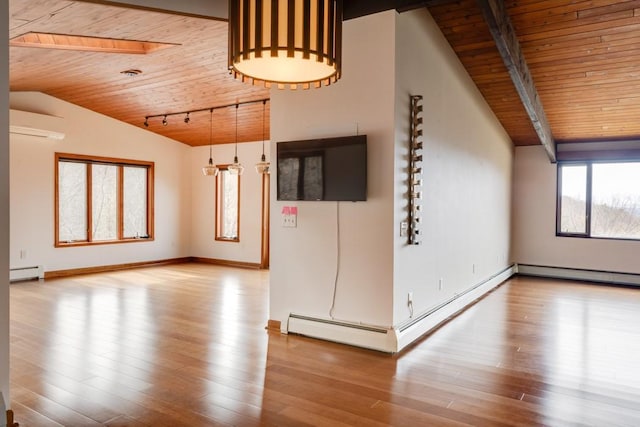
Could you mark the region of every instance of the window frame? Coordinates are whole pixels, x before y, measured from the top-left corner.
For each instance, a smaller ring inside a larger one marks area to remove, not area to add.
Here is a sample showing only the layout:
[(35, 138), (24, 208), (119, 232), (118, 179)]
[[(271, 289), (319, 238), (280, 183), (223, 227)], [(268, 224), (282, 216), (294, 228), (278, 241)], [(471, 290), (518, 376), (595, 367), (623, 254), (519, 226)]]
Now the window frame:
[[(557, 166), (556, 195), (556, 237), (573, 237), (589, 239), (611, 240), (632, 241), (640, 241), (640, 239), (634, 238), (591, 236), (592, 206), (592, 181), (593, 177), (592, 170), (593, 165), (601, 163), (605, 164), (624, 163), (636, 163), (640, 164), (640, 159), (632, 158), (630, 159), (582, 160), (558, 161)], [(563, 166), (586, 166), (586, 194), (585, 201), (586, 205), (585, 214), (585, 233), (565, 232), (561, 232), (562, 204), (562, 196), (561, 192), (562, 186), (562, 175), (561, 171)]]
[(237, 216), (236, 220), (237, 226), (236, 238), (229, 238), (220, 235), (222, 227), (221, 224), (223, 219), (220, 211), (222, 203), (221, 202), (222, 192), (220, 189), (223, 172), (228, 172), (228, 164), (226, 165), (217, 165), (219, 173), (216, 175), (215, 192), (215, 209), (214, 213), (215, 217), (215, 241), (228, 242), (232, 242), (236, 243), (240, 242), (240, 213), (241, 205), (240, 201), (241, 197), (241, 175), (236, 175), (230, 174), (230, 176), (235, 176), (237, 179), (238, 196), (237, 197)]
[[(54, 247), (58, 248), (67, 247), (102, 245), (150, 241), (154, 241), (154, 162), (106, 157), (56, 152), (54, 158), (54, 199)], [(87, 239), (68, 242), (59, 240), (60, 212), (59, 175), (59, 165), (61, 161), (65, 161), (86, 164), (87, 183), (86, 200)], [(118, 166), (117, 173), (117, 238), (113, 240), (93, 240), (92, 231), (92, 168), (94, 164), (103, 165)], [(147, 171), (147, 219), (147, 236), (141, 237), (124, 237), (124, 218), (123, 214), (124, 204), (124, 167), (144, 167)]]

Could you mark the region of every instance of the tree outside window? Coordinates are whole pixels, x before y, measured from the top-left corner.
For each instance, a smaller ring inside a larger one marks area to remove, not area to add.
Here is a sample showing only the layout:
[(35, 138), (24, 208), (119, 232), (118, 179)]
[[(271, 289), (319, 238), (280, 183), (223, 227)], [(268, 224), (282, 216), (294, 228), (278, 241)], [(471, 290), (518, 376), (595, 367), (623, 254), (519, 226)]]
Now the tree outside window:
[(558, 166), (558, 196), (557, 235), (566, 236), (640, 240), (640, 162), (594, 162), (563, 163)]
[(240, 176), (230, 173), (225, 166), (218, 166), (219, 172), (216, 178), (216, 225), (215, 236), (216, 240), (226, 241), (239, 242), (240, 182)]

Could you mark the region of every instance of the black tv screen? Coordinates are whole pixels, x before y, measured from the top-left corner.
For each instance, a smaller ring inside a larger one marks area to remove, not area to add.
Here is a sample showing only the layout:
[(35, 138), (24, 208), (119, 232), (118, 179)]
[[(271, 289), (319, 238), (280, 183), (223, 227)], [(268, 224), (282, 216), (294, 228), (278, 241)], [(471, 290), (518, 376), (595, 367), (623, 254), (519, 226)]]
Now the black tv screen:
[(279, 142), (277, 146), (277, 199), (281, 201), (308, 200), (313, 201), (365, 201), (367, 196), (367, 140), (366, 135), (297, 141)]

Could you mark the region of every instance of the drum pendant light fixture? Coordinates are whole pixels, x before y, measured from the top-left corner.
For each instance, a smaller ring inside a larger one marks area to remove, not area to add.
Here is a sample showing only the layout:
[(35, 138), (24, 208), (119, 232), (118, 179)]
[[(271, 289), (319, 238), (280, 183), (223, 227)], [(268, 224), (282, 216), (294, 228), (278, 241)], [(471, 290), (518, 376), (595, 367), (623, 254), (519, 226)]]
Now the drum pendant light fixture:
[(268, 87), (275, 83), (279, 88), (285, 88), (288, 84), (292, 89), (318, 87), (335, 82), (340, 78), (341, 69), (342, 15), (342, 0), (229, 0), (229, 55), (228, 66), (234, 77), (254, 83), (263, 83)]

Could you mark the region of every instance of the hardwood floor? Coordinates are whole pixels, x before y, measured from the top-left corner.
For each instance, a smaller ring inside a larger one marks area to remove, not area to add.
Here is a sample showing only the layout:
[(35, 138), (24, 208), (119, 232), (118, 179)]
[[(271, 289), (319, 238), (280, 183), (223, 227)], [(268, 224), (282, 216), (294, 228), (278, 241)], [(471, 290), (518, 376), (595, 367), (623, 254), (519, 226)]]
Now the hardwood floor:
[(399, 355), (394, 356), (296, 336), (265, 332), (269, 273), (200, 264), (183, 264), (11, 285), (11, 335), (12, 407), (21, 426), (210, 426), (218, 425), (337, 426), (427, 426), (472, 425), (480, 426), (545, 425), (640, 426), (640, 290), (525, 278), (512, 279), (456, 318)]

